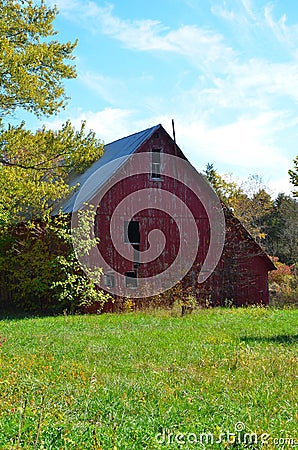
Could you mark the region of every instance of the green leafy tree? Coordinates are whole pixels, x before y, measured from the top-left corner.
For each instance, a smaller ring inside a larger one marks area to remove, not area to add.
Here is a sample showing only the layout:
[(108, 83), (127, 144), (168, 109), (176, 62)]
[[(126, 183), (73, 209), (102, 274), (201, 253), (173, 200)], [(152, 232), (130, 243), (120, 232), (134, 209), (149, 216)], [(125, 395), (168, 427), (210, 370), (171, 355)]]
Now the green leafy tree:
[[(90, 277), (89, 268), (81, 266), (77, 259), (72, 244), (72, 234), (76, 233), (76, 229), (71, 231), (70, 224), (70, 216), (61, 214), (43, 221), (19, 226), (13, 233), (0, 235), (0, 281), (8, 287), (11, 295), (9, 306), (31, 313), (60, 313), (65, 310), (69, 312), (84, 311), (84, 308), (95, 304), (97, 310), (101, 310), (106, 301), (112, 300), (110, 296), (96, 287), (93, 280), (99, 282), (102, 271), (100, 268), (94, 268)], [(81, 257), (88, 256), (90, 249), (97, 245), (99, 241), (97, 237), (89, 237), (89, 231), (94, 219), (94, 212), (90, 210), (78, 213), (81, 215), (79, 232), (85, 237), (78, 240), (78, 247)], [(1, 280), (1, 273), (6, 275)]]
[(72, 62), (74, 58), (73, 51), (77, 43), (61, 43), (54, 39), (57, 33), (53, 27), (53, 21), (58, 13), (57, 9), (48, 7), (43, 0), (38, 5), (31, 0), (0, 0), (0, 75), (1, 79), (0, 96), (0, 227), (42, 217), (48, 214), (54, 202), (68, 195), (70, 190), (67, 180), (72, 171), (81, 171), (102, 155), (104, 147), (93, 132), (87, 132), (83, 123), (80, 130), (76, 132), (69, 121), (63, 125), (61, 130), (56, 131), (48, 130), (44, 127), (36, 132), (26, 130), (24, 121), (18, 126), (12, 126), (6, 123), (11, 114), (21, 114), (22, 110), (31, 112), (38, 116), (55, 114), (65, 107), (67, 99), (63, 82), (76, 76), (76, 71)]
[(205, 173), (206, 178), (211, 184), (222, 201), (232, 210), (234, 215), (238, 218), (258, 243), (262, 243), (266, 236), (267, 230), (266, 218), (273, 206), (273, 203), (270, 194), (267, 193), (261, 179), (256, 175), (250, 176), (247, 181), (239, 185), (234, 181), (229, 179), (227, 175), (221, 175), (217, 173), (212, 164), (208, 164)]
[(71, 173), (81, 171), (102, 155), (103, 151), (103, 144), (98, 140), (93, 132), (86, 132), (84, 122), (79, 131), (75, 131), (68, 121), (61, 130), (55, 131), (43, 129), (39, 130), (34, 133), (25, 129), (23, 124), (17, 127), (11, 127), (0, 134), (0, 152), (2, 156), (0, 160), (0, 225), (12, 224), (44, 217), (50, 212), (54, 203), (68, 194), (72, 188), (69, 187), (68, 180)]
[(7, 120), (11, 114), (21, 114), (22, 109), (31, 112), (38, 116), (55, 114), (66, 105), (66, 96), (63, 82), (76, 76), (75, 66), (71, 63), (76, 42), (61, 43), (54, 39), (57, 33), (52, 26), (58, 9), (47, 7), (43, 0), (37, 5), (31, 0), (0, 0), (0, 75), (1, 79), (0, 96), (0, 226), (3, 226), (42, 217), (48, 213), (54, 202), (69, 194), (68, 177), (72, 171), (80, 171), (102, 155), (104, 147), (93, 132), (86, 132), (84, 123), (77, 133), (69, 121), (57, 132), (44, 128), (35, 132), (26, 130), (24, 121), (18, 126), (7, 125)]
[(38, 4), (30, 0), (0, 0), (0, 177), (0, 295), (4, 293), (2, 286), (6, 284), (6, 297), (13, 297), (13, 302), (32, 311), (53, 308), (52, 300), (58, 302), (58, 306), (73, 310), (84, 304), (97, 301), (104, 302), (107, 298), (85, 275), (78, 263), (69, 240), (70, 234), (69, 219), (66, 215), (60, 220), (51, 218), (50, 214), (55, 202), (67, 196), (76, 186), (69, 187), (73, 172), (80, 172), (103, 154), (103, 144), (92, 131), (87, 132), (84, 122), (79, 131), (75, 131), (70, 122), (66, 122), (59, 131), (48, 130), (44, 127), (34, 132), (26, 129), (24, 122), (16, 126), (9, 125), (10, 116), (18, 117), (25, 111), (40, 117), (56, 114), (68, 104), (63, 81), (76, 77), (76, 71), (72, 61), (76, 42), (61, 43), (57, 41), (53, 23), (58, 11), (47, 6), (43, 0)]
[[(298, 155), (293, 162), (294, 162), (294, 169), (290, 170), (289, 171), (290, 179), (292, 184), (297, 188), (298, 187)], [(293, 193), (295, 197), (298, 197), (298, 193), (297, 189), (295, 190)]]
[(287, 264), (293, 264), (298, 262), (298, 229), (297, 225), (298, 211), (298, 202), (296, 199), (281, 193), (279, 194), (274, 202), (273, 208), (267, 218), (268, 233), (266, 239), (266, 246), (268, 253), (277, 257), (278, 257), (281, 262)]
[(263, 188), (254, 193), (251, 197), (246, 194), (237, 199), (236, 199), (234, 211), (235, 216), (239, 219), (257, 242), (264, 245), (264, 240), (266, 237), (268, 230), (267, 217), (273, 207), (273, 202), (271, 196)]
[(213, 164), (208, 163), (204, 172), (203, 172), (207, 180), (212, 186), (221, 200), (230, 208), (234, 209), (236, 203), (238, 199), (244, 195), (244, 193), (241, 187), (237, 185), (237, 183), (228, 178), (228, 174), (223, 176), (218, 173)]
[(19, 107), (38, 115), (45, 114), (49, 115), (57, 112), (65, 105), (66, 97), (63, 83), (65, 79), (70, 79), (76, 76), (75, 67), (66, 61), (74, 59), (73, 52), (77, 42), (60, 43), (53, 37), (57, 34), (53, 27), (53, 21), (57, 14), (57, 9), (47, 7), (43, 1), (38, 5), (34, 4), (32, 0), (0, 0), (0, 76), (1, 80), (0, 97), (0, 115), (10, 114)]

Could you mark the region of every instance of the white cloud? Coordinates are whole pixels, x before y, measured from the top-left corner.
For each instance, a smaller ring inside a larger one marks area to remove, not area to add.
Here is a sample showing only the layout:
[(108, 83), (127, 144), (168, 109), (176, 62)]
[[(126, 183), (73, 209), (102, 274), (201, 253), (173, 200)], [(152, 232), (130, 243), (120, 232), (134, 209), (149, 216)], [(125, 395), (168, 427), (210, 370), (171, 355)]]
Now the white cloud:
[[(76, 130), (80, 128), (82, 121), (86, 121), (87, 129), (90, 129), (97, 133), (98, 138), (107, 143), (137, 131), (134, 127), (132, 118), (134, 113), (132, 110), (116, 108), (106, 108), (101, 111), (96, 112), (88, 111), (79, 111), (71, 116), (71, 121)], [(55, 129), (59, 129), (65, 120), (58, 119), (60, 120), (48, 120), (45, 124), (48, 128)]]
[(274, 11), (273, 4), (269, 3), (264, 7), (264, 17), (266, 25), (280, 43), (284, 45), (284, 47), (289, 53), (290, 51), (296, 60), (298, 56), (297, 48), (298, 42), (298, 24), (291, 25), (287, 25), (287, 15), (284, 13), (279, 19), (275, 20), (273, 16)]
[(77, 1), (65, 3), (61, 0), (61, 6), (58, 1), (58, 6), (61, 13), (76, 22), (78, 22), (90, 31), (94, 33), (100, 32), (119, 41), (126, 47), (133, 50), (142, 51), (158, 51), (171, 52), (182, 56), (189, 60), (194, 66), (210, 73), (218, 71), (225, 73), (229, 70), (230, 62), (238, 57), (231, 48), (224, 43), (221, 34), (193, 25), (185, 25), (175, 30), (171, 30), (159, 21), (155, 20), (124, 20), (113, 14), (113, 6), (109, 5), (105, 7), (101, 7), (89, 0), (88, 4)]
[(230, 79), (222, 80), (222, 82), (226, 95), (229, 96), (227, 89), (227, 83), (231, 81), (231, 86), (244, 98), (250, 99), (255, 98), (263, 100), (267, 96), (268, 105), (270, 105), (272, 99), (276, 100), (276, 96), (283, 97), (287, 96), (298, 102), (298, 62), (295, 61), (283, 64), (279, 63), (272, 63), (268, 61), (257, 59), (252, 59), (244, 64), (234, 66), (230, 75)]
[(271, 179), (273, 178), (269, 176), (267, 179), (266, 185), (271, 189), (273, 197), (275, 197), (280, 193), (284, 193), (288, 195), (291, 195), (294, 190), (294, 186), (290, 183), (289, 176), (286, 171), (284, 171), (285, 175), (281, 177), (277, 177), (276, 179)]
[(187, 150), (188, 154), (193, 154), (196, 160), (204, 159), (204, 161), (216, 161), (217, 164), (224, 164), (230, 166), (232, 171), (237, 167), (242, 168), (244, 167), (250, 170), (256, 170), (262, 168), (268, 168), (269, 171), (285, 165), (288, 162), (279, 149), (275, 147), (272, 141), (272, 133), (275, 125), (276, 117), (268, 113), (260, 115), (254, 119), (249, 119), (243, 118), (227, 125), (212, 127), (198, 121), (193, 122), (189, 125), (182, 122), (179, 125), (179, 140)]
[[(160, 22), (155, 20), (124, 20), (114, 15), (112, 4), (102, 8), (91, 1), (83, 5), (79, 0), (73, 1), (61, 2), (61, 8), (62, 14), (71, 14), (73, 20), (79, 20), (88, 30), (93, 29), (95, 33), (101, 32), (119, 41), (128, 48), (140, 51), (158, 51), (171, 52), (184, 57), (194, 67), (205, 74), (209, 82), (210, 89), (214, 84), (216, 97), (222, 100), (222, 106), (229, 103), (229, 95), (233, 99), (232, 102), (250, 103), (253, 97), (252, 106), (256, 107), (256, 98), (260, 105), (264, 106), (264, 95), (272, 94), (287, 95), (298, 100), (298, 61), (294, 60), (283, 64), (272, 63), (259, 59), (252, 59), (246, 63), (241, 62), (236, 51), (226, 44), (221, 34), (193, 25), (186, 25), (171, 31)], [(124, 84), (118, 80), (112, 80), (99, 75), (95, 76), (89, 73), (81, 75), (86, 83), (93, 86), (106, 100), (113, 104), (117, 98), (116, 92), (124, 89)], [(277, 23), (273, 21), (271, 13), (272, 7), (266, 5), (265, 14), (267, 25), (277, 33), (276, 29), (281, 29), (285, 27), (285, 18)], [(255, 18), (250, 0), (241, 0), (244, 12), (251, 17), (251, 25), (255, 25)], [(212, 8), (219, 13), (235, 15), (234, 11), (230, 12), (217, 4)], [(237, 19), (242, 24), (248, 19), (239, 13)]]
[(211, 8), (211, 12), (215, 15), (225, 20), (232, 22), (236, 20), (237, 18), (236, 14), (235, 13), (232, 9), (228, 9), (221, 4), (214, 4)]
[[(285, 156), (275, 140), (278, 132), (297, 125), (295, 106), (298, 100), (298, 52), (298, 26), (288, 26), (286, 15), (282, 15), (278, 20), (274, 19), (272, 4), (268, 4), (263, 11), (255, 9), (252, 0), (240, 0), (236, 2), (213, 2), (212, 13), (228, 21), (238, 38), (232, 49), (219, 32), (194, 25), (184, 25), (172, 30), (158, 20), (124, 20), (116, 15), (112, 5), (101, 7), (93, 1), (71, 0), (57, 0), (58, 8), (62, 14), (95, 34), (101, 33), (118, 41), (125, 47), (134, 51), (176, 54), (184, 59), (176, 71), (185, 70), (185, 62), (189, 64), (188, 70), (197, 76), (192, 78), (192, 85), (180, 83), (171, 99), (159, 91), (145, 91), (139, 102), (128, 90), (134, 81), (117, 79), (86, 71), (79, 76), (81, 80), (113, 107), (96, 112), (79, 112), (73, 122), (79, 125), (82, 119), (87, 119), (87, 126), (94, 129), (106, 143), (160, 122), (170, 129), (170, 110), (176, 119), (177, 140), (191, 161), (201, 170), (208, 161), (219, 167), (229, 167), (233, 173), (264, 173), (276, 181), (270, 183), (280, 186), (280, 190), (288, 190), (287, 171), (292, 158)], [(277, 62), (265, 53), (271, 43), (278, 46), (278, 50), (283, 52), (283, 62)], [(260, 53), (252, 51), (256, 56), (249, 58), (252, 43)], [(244, 34), (242, 53), (236, 49)], [(262, 37), (268, 41), (262, 54)], [(126, 110), (116, 107), (127, 103)]]
[[(259, 115), (254, 119), (247, 119), (243, 118), (224, 126), (210, 126), (198, 120), (187, 123), (184, 117), (177, 117), (175, 121), (177, 142), (191, 163), (200, 171), (204, 170), (207, 163), (213, 163), (220, 173), (230, 172), (234, 180), (240, 179), (245, 180), (250, 174), (258, 174), (275, 197), (280, 192), (291, 193), (293, 188), (289, 181), (288, 170), (291, 165), (291, 158), (285, 155), (282, 148), (277, 147), (274, 141), (274, 134), (277, 128), (276, 123), (281, 119), (273, 114), (265, 113)], [(170, 118), (164, 117), (163, 122), (171, 135)]]
[(254, 11), (253, 13), (253, 8), (252, 4), (250, 0), (241, 0), (242, 5), (247, 14), (253, 19), (255, 20), (256, 18)]
[[(279, 192), (289, 193), (293, 190), (286, 172), (291, 165), (291, 159), (282, 154), (282, 150), (274, 145), (272, 138), (279, 117), (269, 113), (259, 114), (255, 119), (243, 118), (224, 126), (210, 126), (199, 119), (188, 122), (185, 117), (175, 116), (175, 122), (177, 143), (193, 165), (200, 171), (205, 169), (207, 162), (213, 162), (218, 171), (222, 173), (231, 172), (234, 180), (240, 173), (242, 179), (256, 173), (262, 176), (264, 182), (272, 191), (275, 196)], [(96, 132), (99, 138), (108, 143), (154, 125), (161, 123), (172, 137), (171, 117), (166, 114), (145, 119), (138, 119), (135, 111), (115, 108), (106, 108), (99, 112), (79, 111), (72, 119), (73, 125), (78, 129), (84, 119), (87, 123), (87, 129), (91, 129)], [(56, 129), (61, 127), (62, 120), (46, 122), (47, 127)]]
[(126, 90), (126, 84), (122, 80), (109, 77), (103, 75), (98, 73), (93, 73), (89, 71), (87, 72), (79, 73), (79, 79), (88, 87), (96, 94), (106, 101), (111, 104), (117, 105), (119, 101), (119, 98), (123, 96), (123, 94)]

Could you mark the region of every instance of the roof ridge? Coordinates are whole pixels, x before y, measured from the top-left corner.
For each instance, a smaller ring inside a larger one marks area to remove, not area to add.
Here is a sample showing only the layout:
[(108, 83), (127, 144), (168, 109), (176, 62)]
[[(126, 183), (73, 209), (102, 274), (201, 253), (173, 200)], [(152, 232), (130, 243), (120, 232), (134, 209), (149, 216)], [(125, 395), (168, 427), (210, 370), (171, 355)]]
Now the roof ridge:
[(156, 129), (162, 126), (160, 125), (162, 124), (157, 124), (157, 125), (150, 127), (149, 127), (145, 129), (131, 134), (121, 138), (117, 139), (106, 144), (103, 145), (106, 146), (107, 146), (115, 143), (122, 140), (133, 137), (133, 136), (147, 132), (156, 128)]

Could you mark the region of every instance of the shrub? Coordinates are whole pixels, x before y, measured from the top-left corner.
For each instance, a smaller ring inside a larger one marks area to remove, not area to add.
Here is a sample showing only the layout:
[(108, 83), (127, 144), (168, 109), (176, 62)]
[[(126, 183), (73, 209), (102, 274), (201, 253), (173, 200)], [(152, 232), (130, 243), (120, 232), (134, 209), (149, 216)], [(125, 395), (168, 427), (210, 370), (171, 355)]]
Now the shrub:
[(294, 264), (290, 266), (280, 262), (277, 257), (271, 257), (271, 258), (277, 269), (276, 271), (271, 271), (268, 276), (270, 297), (270, 301), (275, 305), (293, 304), (297, 304), (298, 298), (298, 284), (297, 269), (297, 265)]
[[(71, 312), (79, 311), (82, 307), (96, 303), (101, 306), (110, 299), (109, 295), (98, 289), (85, 273), (76, 258), (75, 252), (71, 244), (70, 218), (66, 215), (60, 215), (45, 222), (22, 225), (12, 230), (7, 231), (1, 235), (0, 272), (5, 273), (6, 287), (10, 292), (12, 299), (13, 306), (31, 313), (58, 313), (64, 310)], [(92, 245), (96, 245), (96, 240), (87, 239), (82, 244), (81, 251), (88, 252)], [(98, 270), (98, 278), (102, 272)]]

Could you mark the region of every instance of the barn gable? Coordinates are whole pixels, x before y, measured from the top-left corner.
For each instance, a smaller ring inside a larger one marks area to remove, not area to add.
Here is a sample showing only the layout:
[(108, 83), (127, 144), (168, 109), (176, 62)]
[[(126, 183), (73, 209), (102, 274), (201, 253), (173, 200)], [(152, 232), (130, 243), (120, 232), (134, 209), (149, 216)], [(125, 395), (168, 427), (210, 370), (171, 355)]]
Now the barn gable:
[[(192, 284), (193, 290), (203, 299), (208, 299), (209, 303), (216, 305), (223, 304), (227, 299), (233, 301), (236, 305), (259, 303), (268, 304), (268, 271), (276, 269), (266, 254), (252, 238), (244, 227), (233, 215), (230, 210), (223, 205), (223, 209), (226, 222), (226, 240), (223, 252), (215, 271), (202, 285), (195, 282), (208, 248), (210, 237), (208, 225), (202, 206), (198, 203), (193, 207), (197, 212), (197, 220), (202, 244), (192, 269), (183, 281), (186, 286)], [(70, 197), (57, 208), (66, 213), (70, 213), (79, 208), (84, 202), (88, 202), (129, 160), (133, 154), (152, 151), (160, 147), (163, 152), (176, 156), (187, 161), (185, 155), (160, 124), (106, 145), (104, 155), (82, 174), (73, 177), (70, 184), (83, 186), (86, 180), (90, 180), (79, 203), (76, 201), (78, 192), (73, 193)], [(129, 264), (121, 259), (117, 253), (112, 249), (109, 234), (109, 227), (113, 210), (124, 195), (115, 189), (106, 199), (101, 206), (97, 214), (96, 225), (101, 240), (100, 249), (115, 267), (115, 271), (125, 274), (131, 273), (133, 278), (150, 276), (152, 272), (152, 265)], [(141, 251), (145, 250), (145, 243), (150, 227), (159, 229), (159, 225), (164, 223), (159, 214), (150, 212), (150, 216), (140, 215), (138, 219), (145, 234), (134, 246)], [(139, 177), (135, 186), (126, 185), (126, 194), (135, 190), (158, 185), (158, 180)], [(156, 265), (160, 264), (159, 271), (173, 262), (177, 248), (176, 243), (172, 248), (165, 251)], [(165, 226), (169, 238), (174, 231), (169, 220)], [(106, 278), (107, 284), (112, 281), (107, 273)], [(100, 179), (95, 175), (100, 168)], [(198, 184), (201, 179), (198, 173)], [(132, 286), (137, 281), (133, 279)]]

